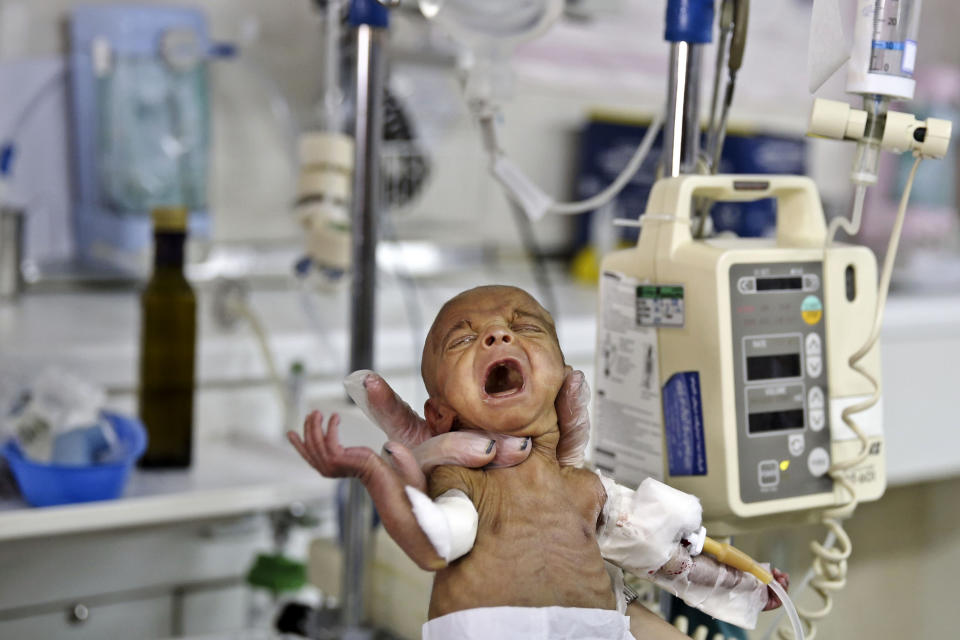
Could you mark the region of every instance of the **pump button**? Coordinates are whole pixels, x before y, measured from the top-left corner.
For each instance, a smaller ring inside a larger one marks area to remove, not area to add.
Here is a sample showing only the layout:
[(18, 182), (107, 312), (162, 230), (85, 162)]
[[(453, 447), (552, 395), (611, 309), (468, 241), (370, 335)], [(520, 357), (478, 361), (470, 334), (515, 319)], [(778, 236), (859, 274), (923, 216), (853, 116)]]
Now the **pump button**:
[(780, 481), (780, 470), (778, 460), (763, 460), (758, 465), (758, 482), (760, 487), (769, 488), (776, 487)]
[(812, 431), (819, 432), (825, 427), (825, 414), (823, 409), (811, 409), (809, 412), (809, 426)]
[(815, 333), (809, 333), (805, 339), (805, 349), (808, 357), (821, 355), (822, 348), (822, 343), (819, 334)]
[(824, 394), (822, 388), (815, 386), (808, 391), (808, 408), (812, 410), (815, 409), (822, 409), (824, 406)]
[(816, 447), (811, 451), (807, 461), (809, 471), (813, 475), (817, 477), (823, 476), (829, 469), (830, 462), (829, 455), (825, 449), (821, 447)]
[(818, 378), (822, 372), (822, 359), (820, 355), (808, 355), (806, 359), (806, 366), (807, 374), (812, 378)]

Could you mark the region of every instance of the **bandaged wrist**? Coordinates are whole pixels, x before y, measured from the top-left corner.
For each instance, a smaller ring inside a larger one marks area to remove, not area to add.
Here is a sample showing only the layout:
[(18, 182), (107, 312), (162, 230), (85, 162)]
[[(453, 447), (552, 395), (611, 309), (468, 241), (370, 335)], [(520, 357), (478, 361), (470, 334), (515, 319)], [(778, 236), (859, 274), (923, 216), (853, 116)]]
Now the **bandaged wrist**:
[(598, 473), (607, 495), (603, 511), (603, 523), (598, 532), (598, 541), (603, 557), (635, 575), (644, 576), (654, 572), (670, 559), (682, 540), (696, 538), (701, 529), (702, 509), (698, 499), (650, 478), (643, 481), (635, 491), (617, 484), (612, 480)]
[(674, 594), (688, 604), (716, 618), (746, 629), (755, 629), (758, 615), (768, 603), (767, 587), (751, 574), (726, 566), (706, 554), (692, 557), (687, 549), (680, 547), (668, 562), (649, 578), (656, 585)]
[(405, 492), (412, 505), (415, 518), (438, 554), (448, 563), (464, 555), (472, 549), (476, 538), (478, 522), (478, 513), (472, 502), (463, 491), (452, 489), (433, 500), (412, 486), (405, 486)]

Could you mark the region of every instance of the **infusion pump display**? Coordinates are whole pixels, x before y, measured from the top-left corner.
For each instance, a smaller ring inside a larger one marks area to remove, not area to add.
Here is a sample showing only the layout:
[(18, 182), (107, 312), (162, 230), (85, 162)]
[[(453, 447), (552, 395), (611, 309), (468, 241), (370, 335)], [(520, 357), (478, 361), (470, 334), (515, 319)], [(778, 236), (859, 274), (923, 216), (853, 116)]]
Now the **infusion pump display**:
[(828, 492), (832, 490), (832, 481), (826, 473), (829, 467), (830, 437), (828, 422), (824, 295), (822, 287), (822, 262), (738, 264), (730, 267), (731, 328), (734, 357), (732, 376), (735, 380), (741, 501), (748, 503)]

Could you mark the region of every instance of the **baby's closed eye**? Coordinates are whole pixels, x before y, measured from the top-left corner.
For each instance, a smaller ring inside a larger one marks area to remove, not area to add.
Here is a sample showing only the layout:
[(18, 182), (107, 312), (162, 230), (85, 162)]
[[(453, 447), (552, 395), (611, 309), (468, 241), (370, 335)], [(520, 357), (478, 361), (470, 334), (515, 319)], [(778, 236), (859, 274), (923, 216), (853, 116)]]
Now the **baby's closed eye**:
[(465, 334), (453, 338), (448, 345), (447, 349), (451, 349), (466, 345), (470, 343), (477, 338), (475, 334)]
[(511, 326), (511, 330), (515, 332), (529, 332), (534, 333), (541, 332), (544, 330), (536, 325), (530, 324), (515, 324)]

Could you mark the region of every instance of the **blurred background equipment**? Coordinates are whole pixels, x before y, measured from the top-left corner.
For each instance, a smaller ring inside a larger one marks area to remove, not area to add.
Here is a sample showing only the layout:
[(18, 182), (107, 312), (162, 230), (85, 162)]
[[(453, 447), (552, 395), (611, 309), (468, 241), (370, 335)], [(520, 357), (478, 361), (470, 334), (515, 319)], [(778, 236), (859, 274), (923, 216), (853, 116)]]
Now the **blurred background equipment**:
[(200, 237), (209, 237), (208, 191), (210, 119), (206, 62), (210, 49), (206, 19), (201, 11), (158, 6), (100, 6), (75, 8), (71, 17), (71, 78), (75, 159), (73, 165), (76, 188), (75, 217), (78, 256), (83, 260), (106, 263), (135, 274), (144, 274), (144, 258), (150, 239), (149, 211), (160, 206), (183, 206), (191, 212), (191, 233)]

